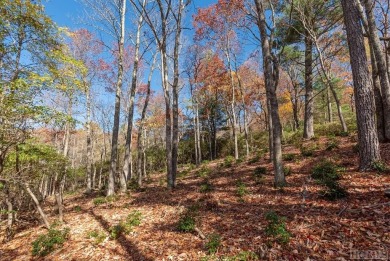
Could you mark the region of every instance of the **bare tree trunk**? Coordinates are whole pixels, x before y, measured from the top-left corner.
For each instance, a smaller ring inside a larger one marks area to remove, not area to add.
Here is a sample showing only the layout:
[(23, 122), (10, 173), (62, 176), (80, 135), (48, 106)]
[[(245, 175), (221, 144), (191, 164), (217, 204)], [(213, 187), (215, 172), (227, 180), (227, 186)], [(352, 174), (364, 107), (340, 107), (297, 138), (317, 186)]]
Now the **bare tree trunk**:
[(267, 104), (268, 118), (267, 122), (268, 127), (268, 131), (269, 147), (270, 162), (273, 161), (274, 155), (274, 150), (273, 135), (273, 131), (274, 133), (273, 127), (271, 111), (271, 107), (269, 99), (267, 99)]
[(348, 132), (348, 129), (342, 113), (340, 101), (334, 88), (334, 86), (331, 77), (328, 73), (325, 67), (324, 59), (321, 51), (318, 45), (317, 39), (312, 39), (314, 42), (317, 51), (319, 56), (320, 64), (321, 68), (327, 84), (331, 91), (333, 95), (336, 105), (340, 122), (342, 126), (343, 132), (346, 133)]
[(342, 109), (341, 106), (340, 101), (335, 90), (334, 89), (333, 83), (331, 83), (330, 88), (332, 92), (333, 96), (335, 100), (336, 105), (339, 119), (342, 126), (343, 132), (346, 133), (348, 132), (348, 129), (344, 118), (342, 113)]
[(354, 83), (354, 90), (356, 102), (357, 121), (358, 127), (360, 170), (365, 171), (372, 169), (374, 163), (381, 159), (380, 154), (378, 138), (375, 123), (375, 109), (373, 96), (372, 83), (370, 78), (362, 28), (360, 23), (358, 5), (356, 0), (341, 0), (342, 5), (349, 49)]
[(141, 115), (140, 124), (138, 133), (137, 146), (138, 155), (137, 156), (137, 167), (138, 185), (142, 187), (142, 180), (144, 176), (143, 166), (144, 150), (143, 137), (145, 125), (145, 122), (146, 114), (150, 98), (151, 90), (151, 82), (155, 64), (156, 59), (156, 55), (153, 60), (153, 62), (150, 68), (147, 85), (147, 91)]
[(313, 117), (314, 111), (314, 106), (313, 83), (313, 42), (309, 32), (305, 29), (305, 104), (304, 127), (304, 139), (310, 139), (314, 137), (314, 121)]
[(39, 201), (38, 200), (34, 194), (31, 190), (28, 183), (24, 183), (25, 188), (27, 192), (30, 196), (34, 202), (39, 213), (46, 227), (46, 228), (50, 229), (50, 224), (43, 210), (40, 205)]
[(370, 44), (371, 63), (372, 69), (372, 75), (374, 91), (375, 102), (376, 112), (376, 122), (378, 137), (379, 142), (384, 142), (386, 141), (385, 134), (384, 115), (383, 106), (380, 83), (378, 71), (377, 64), (374, 53), (373, 54), (373, 49)]
[(273, 130), (273, 161), (275, 176), (274, 183), (276, 187), (282, 187), (286, 185), (285, 175), (283, 170), (281, 138), (282, 134), (282, 129), (279, 116), (278, 103), (276, 92), (276, 89), (278, 85), (279, 75), (279, 65), (276, 57), (273, 55), (272, 50), (273, 41), (272, 36), (269, 37), (267, 33), (267, 24), (264, 12), (263, 3), (259, 0), (254, 0), (256, 6), (258, 18), (258, 25), (260, 33), (263, 57), (265, 83), (267, 98), (270, 104)]
[[(121, 92), (123, 81), (124, 67), (123, 63), (124, 53), (125, 29), (125, 20), (126, 6), (127, 0), (120, 0), (121, 5), (120, 8), (120, 16), (121, 14), (120, 23), (120, 28), (121, 30), (118, 45), (118, 72), (116, 86), (115, 106), (114, 121), (112, 137), (111, 151), (111, 155), (110, 168), (108, 182), (107, 191), (106, 195), (110, 196), (115, 194), (115, 178), (117, 171), (118, 144), (119, 132), (120, 114)], [(124, 185), (122, 180), (121, 178), (121, 182), (122, 190)]]
[[(127, 133), (126, 138), (125, 155), (124, 160), (123, 173), (121, 177), (121, 187), (122, 192), (127, 192), (127, 186), (125, 185), (128, 179), (133, 177), (132, 162), (131, 158), (132, 142), (133, 116), (134, 118), (134, 100), (138, 77), (139, 65), (140, 42), (141, 38), (141, 31), (143, 20), (143, 15), (142, 12), (139, 16), (137, 28), (134, 60), (133, 67), (131, 88), (129, 100), (128, 116)], [(142, 10), (144, 10), (145, 5), (147, 0), (143, 0)]]
[(178, 104), (179, 96), (179, 78), (180, 74), (179, 67), (179, 61), (180, 43), (182, 31), (182, 17), (183, 11), (185, 7), (183, 0), (178, 0), (179, 8), (177, 14), (173, 13), (176, 25), (175, 34), (175, 39), (173, 59), (173, 73), (172, 96), (173, 100), (172, 109), (173, 116), (172, 132), (172, 162), (171, 184), (168, 183), (169, 188), (175, 188), (176, 186), (177, 167), (178, 155), (179, 131), (179, 102)]
[(201, 140), (200, 124), (199, 115), (199, 105), (197, 101), (196, 102), (196, 106), (195, 112), (196, 114), (195, 118), (196, 122), (196, 130), (195, 130), (197, 134), (197, 143), (196, 145), (198, 153), (197, 165), (198, 167), (201, 163), (202, 161), (202, 157)]
[(330, 95), (330, 87), (329, 85), (325, 88), (327, 88), (326, 99), (328, 115), (328, 121), (329, 123), (333, 122), (332, 107), (332, 105)]
[(230, 49), (230, 45), (229, 36), (226, 37), (228, 37), (228, 41), (227, 46), (225, 51), (225, 55), (227, 59), (228, 64), (228, 68), (230, 76), (230, 83), (232, 90), (232, 99), (230, 104), (231, 108), (232, 118), (232, 127), (234, 143), (234, 154), (236, 161), (239, 157), (238, 147), (237, 128), (237, 122), (235, 108), (235, 102), (236, 104), (235, 97), (235, 86), (232, 69), (231, 66)]
[[(243, 108), (243, 118), (244, 130), (244, 134), (246, 146), (246, 157), (249, 157), (250, 152), (249, 143), (248, 131), (247, 114), (247, 110), (245, 102), (245, 100), (243, 92), (243, 88), (240, 76), (237, 74), (239, 90), (240, 90), (241, 100)], [(235, 60), (235, 65), (236, 63), (236, 58)], [(235, 67), (237, 67), (236, 65)]]
[(376, 26), (374, 13), (375, 3), (371, 0), (363, 0), (367, 19), (368, 33), (375, 57), (377, 63), (377, 67), (381, 86), (384, 115), (385, 135), (386, 139), (390, 140), (390, 85), (388, 71), (387, 71), (385, 54), (382, 52), (380, 40), (378, 35)]
[(5, 188), (5, 193), (6, 197), (5, 200), (7, 207), (7, 224), (4, 241), (6, 242), (11, 241), (14, 235), (13, 227), (14, 219), (14, 214), (12, 200), (11, 195), (9, 189), (9, 184), (6, 182), (4, 186)]
[(91, 133), (91, 99), (90, 86), (85, 86), (87, 110), (86, 117), (86, 124), (87, 144), (87, 158), (86, 162), (87, 166), (87, 193), (90, 193), (92, 189), (92, 154)]

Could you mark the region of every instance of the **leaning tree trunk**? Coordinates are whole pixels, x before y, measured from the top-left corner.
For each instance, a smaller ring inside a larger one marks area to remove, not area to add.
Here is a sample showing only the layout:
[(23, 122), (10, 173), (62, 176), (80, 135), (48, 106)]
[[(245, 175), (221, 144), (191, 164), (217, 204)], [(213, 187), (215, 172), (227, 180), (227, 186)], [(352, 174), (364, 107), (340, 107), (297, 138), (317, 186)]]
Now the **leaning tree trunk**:
[(327, 92), (326, 95), (326, 99), (328, 115), (328, 121), (329, 123), (333, 122), (332, 106), (330, 94), (330, 88), (329, 84), (326, 88)]
[(24, 183), (24, 186), (27, 192), (30, 196), (34, 202), (37, 209), (47, 229), (50, 229), (50, 224), (38, 200), (35, 195), (30, 188), (28, 183)]
[(378, 139), (375, 122), (375, 109), (371, 79), (369, 74), (368, 65), (361, 22), (359, 18), (359, 11), (356, 0), (341, 0), (343, 11), (351, 62), (354, 85), (354, 94), (355, 92), (358, 131), (359, 147), (360, 171), (366, 171), (372, 169), (373, 164), (381, 159)]

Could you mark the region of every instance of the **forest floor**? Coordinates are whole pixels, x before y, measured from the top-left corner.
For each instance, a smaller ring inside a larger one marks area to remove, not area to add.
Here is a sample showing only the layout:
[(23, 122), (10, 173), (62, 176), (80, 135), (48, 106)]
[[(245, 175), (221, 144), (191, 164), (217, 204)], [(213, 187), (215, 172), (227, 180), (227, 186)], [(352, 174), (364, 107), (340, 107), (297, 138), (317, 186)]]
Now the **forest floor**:
[[(254, 163), (248, 160), (241, 163), (235, 163), (230, 167), (223, 166), (223, 161), (215, 161), (205, 164), (202, 168), (184, 172), (178, 180), (177, 189), (171, 192), (165, 188), (164, 174), (155, 174), (142, 190), (133, 191), (112, 201), (97, 205), (93, 202), (97, 195), (74, 194), (65, 196), (65, 224), (61, 226), (70, 228), (69, 238), (63, 246), (48, 255), (36, 260), (220, 260), (254, 260), (254, 254), (261, 260), (351, 260), (354, 253), (378, 254), (382, 256), (390, 254), (390, 209), (389, 198), (384, 197), (384, 190), (390, 186), (390, 173), (359, 173), (358, 168), (358, 155), (353, 149), (356, 137), (337, 137), (339, 146), (330, 151), (326, 149), (328, 138), (321, 138), (315, 142), (319, 145), (311, 157), (303, 157), (295, 146), (284, 146), (284, 153), (296, 154), (293, 160), (285, 162), (293, 171), (287, 178), (288, 186), (282, 189), (274, 189), (272, 166), (265, 157)], [(340, 184), (348, 190), (348, 197), (334, 201), (329, 201), (320, 196), (320, 192), (323, 188), (309, 176), (316, 163), (332, 158), (339, 165), (344, 168)], [(40, 224), (21, 226), (12, 241), (0, 245), (0, 260), (35, 260), (31, 253), (32, 243), (38, 236), (47, 232)], [(287, 244), (275, 242), (266, 232), (268, 222), (264, 215), (272, 210), (285, 219), (286, 228), (292, 236)], [(131, 233), (121, 235), (117, 240), (109, 239), (110, 227), (118, 223), (135, 210), (142, 214), (140, 225), (135, 227)], [(185, 233), (178, 231), (178, 221), (185, 211), (194, 206), (198, 207), (196, 218), (196, 225), (199, 232)], [(210, 233), (221, 235), (221, 243), (216, 254), (208, 254), (205, 244)], [(255, 169), (260, 166), (266, 167), (267, 171), (260, 183), (255, 181), (253, 173)], [(381, 149), (384, 161), (390, 165), (390, 144), (384, 144)], [(54, 202), (44, 207), (53, 222), (56, 218), (53, 208)], [(207, 168), (211, 171), (207, 178), (209, 191), (204, 193), (201, 186), (205, 184), (204, 172)], [(88, 236), (94, 229), (103, 234), (101, 242)], [(355, 252), (357, 251), (379, 251), (377, 252)], [(202, 239), (200, 234), (204, 234), (206, 239)]]

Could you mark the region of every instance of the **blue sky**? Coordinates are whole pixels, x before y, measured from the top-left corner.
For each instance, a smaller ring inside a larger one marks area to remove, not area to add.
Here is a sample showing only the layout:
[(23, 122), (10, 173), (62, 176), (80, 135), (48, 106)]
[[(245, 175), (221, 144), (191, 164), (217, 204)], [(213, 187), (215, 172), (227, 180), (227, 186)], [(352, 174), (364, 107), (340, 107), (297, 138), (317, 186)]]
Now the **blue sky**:
[[(87, 28), (93, 31), (93, 29), (88, 27), (84, 24), (82, 22), (83, 13), (85, 12), (85, 8), (81, 0), (43, 0), (43, 4), (45, 7), (46, 14), (51, 17), (56, 24), (61, 27), (66, 27), (72, 30), (83, 28)], [(189, 12), (186, 14), (184, 23), (186, 27), (191, 27), (192, 16), (196, 11), (197, 7), (198, 8), (206, 7), (217, 2), (217, 0), (193, 0), (189, 8)], [(160, 75), (158, 71), (155, 71), (153, 77), (152, 87), (155, 91), (162, 92), (161, 84)], [(100, 100), (109, 106), (114, 104), (113, 96), (103, 92), (99, 91), (100, 95), (98, 94)], [(192, 39), (193, 30), (183, 30), (184, 36), (188, 40)], [(182, 98), (187, 96), (185, 92), (182, 94)], [(148, 72), (145, 72), (146, 77)]]
[[(64, 27), (68, 27), (72, 29), (83, 27), (83, 25), (78, 22), (78, 18), (82, 15), (82, 11), (84, 10), (84, 6), (79, 1), (73, 0), (48, 0), (43, 3), (46, 9), (46, 13), (60, 26)], [(191, 9), (202, 7), (205, 7), (217, 2), (217, 0), (192, 0)], [(191, 19), (191, 16), (188, 16), (187, 19)]]

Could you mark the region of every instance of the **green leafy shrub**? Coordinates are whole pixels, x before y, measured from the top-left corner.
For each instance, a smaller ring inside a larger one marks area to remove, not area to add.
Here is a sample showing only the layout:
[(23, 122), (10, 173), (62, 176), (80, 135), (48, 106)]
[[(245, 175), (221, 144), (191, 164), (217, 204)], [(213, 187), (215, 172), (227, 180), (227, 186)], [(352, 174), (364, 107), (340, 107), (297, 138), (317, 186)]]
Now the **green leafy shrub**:
[(210, 170), (207, 166), (202, 166), (197, 173), (198, 176), (202, 178), (207, 178), (209, 175), (211, 171)]
[(185, 169), (183, 170), (178, 173), (178, 177), (181, 178), (186, 177), (190, 172), (190, 170), (189, 169)]
[(258, 155), (254, 156), (256, 157), (251, 158), (248, 162), (250, 164), (254, 164), (260, 161), (261, 157)]
[(322, 196), (329, 200), (335, 200), (347, 196), (347, 193), (345, 189), (339, 185), (338, 180), (341, 178), (338, 172), (339, 168), (337, 165), (329, 161), (325, 161), (318, 164), (313, 168), (312, 173), (312, 177), (317, 180), (318, 183), (326, 187), (326, 190), (321, 191)]
[(142, 214), (140, 211), (136, 210), (132, 212), (127, 216), (125, 221), (121, 222), (121, 226), (124, 228), (124, 232), (128, 234), (128, 233), (132, 232), (134, 227), (138, 226), (141, 224)]
[(237, 195), (241, 198), (248, 194), (248, 191), (246, 186), (242, 181), (238, 181), (236, 186), (237, 188), (237, 192), (236, 190)]
[(239, 158), (235, 161), (237, 164), (243, 163), (241, 162), (244, 162), (244, 158), (242, 157), (241, 157)]
[(289, 166), (284, 166), (283, 168), (283, 172), (285, 176), (287, 176), (291, 175), (292, 171), (292, 168)]
[(343, 187), (341, 187), (337, 180), (327, 179), (323, 179), (325, 180), (319, 180), (319, 184), (324, 185), (326, 188), (326, 190), (321, 191), (321, 195), (325, 198), (329, 200), (335, 200), (346, 197), (348, 193), (347, 192)]
[(207, 250), (209, 254), (215, 254), (218, 250), (221, 244), (221, 236), (217, 234), (210, 234), (207, 238), (207, 242), (205, 243), (205, 247)]
[(224, 166), (227, 167), (232, 167), (233, 163), (235, 160), (233, 156), (227, 156), (226, 158), (225, 156), (224, 162)]
[(265, 167), (258, 167), (254, 170), (253, 174), (254, 178), (256, 184), (262, 184), (264, 181), (264, 176), (262, 175), (266, 174), (267, 170)]
[(81, 206), (78, 205), (73, 208), (75, 212), (81, 212), (82, 210)]
[(340, 177), (338, 173), (338, 166), (332, 162), (327, 160), (317, 164), (313, 169), (312, 172), (311, 177), (318, 180), (323, 180), (327, 179), (338, 180)]
[(119, 196), (117, 195), (110, 195), (112, 196), (107, 196), (106, 198), (106, 202), (110, 203), (115, 202), (119, 200)]
[(331, 139), (327, 142), (326, 147), (326, 149), (327, 151), (331, 151), (335, 149), (339, 148), (339, 142), (335, 139)]
[(241, 251), (236, 255), (231, 257), (227, 257), (222, 259), (224, 261), (252, 261), (259, 260), (258, 256), (253, 252), (249, 251)]
[(283, 160), (286, 161), (293, 161), (295, 158), (295, 154), (289, 153), (287, 154), (283, 154)]
[(207, 193), (213, 191), (213, 187), (211, 183), (210, 184), (209, 180), (205, 180), (200, 186), (200, 192), (203, 193)]
[(122, 225), (123, 224), (119, 224), (112, 226), (109, 228), (110, 236), (111, 239), (117, 239), (124, 233), (125, 229)]
[(309, 146), (307, 147), (303, 146), (300, 148), (301, 154), (302, 156), (307, 157), (312, 157), (314, 154), (316, 148), (313, 146)]
[(93, 204), (96, 206), (104, 204), (107, 202), (105, 197), (98, 197), (93, 200)]
[(375, 161), (372, 166), (373, 169), (381, 173), (388, 171), (388, 167), (385, 162), (381, 161)]
[(32, 249), (32, 255), (35, 256), (45, 256), (47, 255), (56, 249), (62, 247), (64, 243), (67, 239), (69, 234), (70, 229), (68, 228), (63, 229), (65, 230), (58, 230), (54, 228), (50, 228), (47, 234), (39, 236), (32, 244), (33, 248)]
[(264, 167), (257, 167), (254, 171), (254, 175), (257, 176), (261, 176), (266, 174), (267, 173), (267, 169)]
[(87, 237), (88, 239), (92, 239), (93, 237), (94, 241), (94, 244), (98, 245), (99, 244), (103, 242), (106, 238), (107, 237), (106, 234), (97, 230), (93, 230), (88, 232), (87, 233)]
[(134, 178), (130, 179), (127, 183), (128, 189), (132, 191), (137, 191), (141, 188), (140, 187), (137, 180)]
[(178, 225), (178, 227), (179, 231), (184, 232), (193, 232), (195, 229), (196, 222), (195, 217), (188, 215), (183, 215), (180, 219)]
[(286, 225), (285, 223), (286, 219), (285, 217), (281, 217), (276, 213), (273, 211), (271, 211), (266, 213), (265, 217), (268, 222), (268, 224), (265, 230), (266, 234), (266, 235), (271, 237), (278, 242), (282, 244), (286, 244), (288, 243), (291, 236), (289, 231), (287, 230)]
[(196, 218), (199, 214), (199, 207), (198, 205), (195, 205), (188, 207), (186, 211), (181, 215), (178, 224), (178, 230), (182, 232), (191, 232), (195, 231), (196, 223)]

